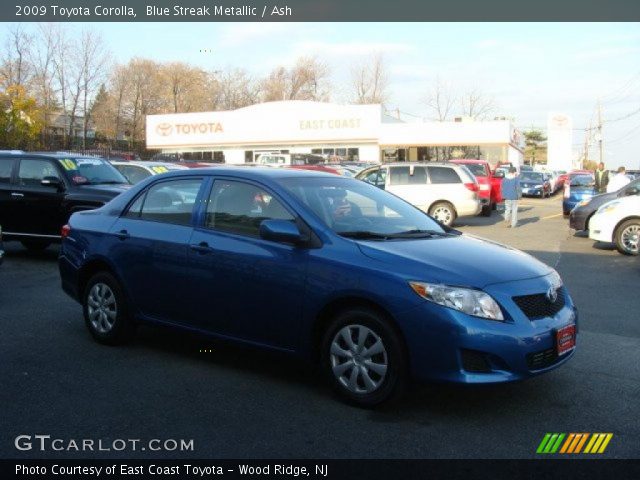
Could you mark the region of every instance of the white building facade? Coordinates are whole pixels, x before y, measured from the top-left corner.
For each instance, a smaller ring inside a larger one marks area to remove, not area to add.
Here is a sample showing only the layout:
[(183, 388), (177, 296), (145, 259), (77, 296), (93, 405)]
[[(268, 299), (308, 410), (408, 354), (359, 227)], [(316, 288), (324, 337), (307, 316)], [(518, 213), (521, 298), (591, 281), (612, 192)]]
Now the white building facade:
[(484, 121), (436, 122), (405, 123), (384, 113), (381, 105), (343, 105), (306, 101), (282, 101), (258, 104), (231, 111), (227, 111), (150, 115), (146, 119), (146, 132), (147, 148), (170, 152), (201, 154), (200, 158), (235, 164), (255, 161), (257, 155), (267, 152), (319, 154), (348, 161), (391, 161), (444, 160), (452, 158), (483, 158), (493, 164), (510, 162), (520, 166), (523, 157), (522, 134), (507, 120)]

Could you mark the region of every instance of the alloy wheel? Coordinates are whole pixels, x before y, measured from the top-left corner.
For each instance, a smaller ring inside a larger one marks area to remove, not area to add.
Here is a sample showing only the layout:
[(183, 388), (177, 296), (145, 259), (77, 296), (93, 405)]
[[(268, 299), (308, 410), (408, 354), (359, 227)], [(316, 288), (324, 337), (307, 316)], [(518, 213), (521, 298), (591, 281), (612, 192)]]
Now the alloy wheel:
[(334, 376), (343, 387), (352, 393), (361, 394), (368, 394), (377, 390), (382, 384), (386, 377), (388, 368), (388, 358), (387, 351), (381, 337), (368, 327), (361, 325), (347, 325), (336, 333), (330, 345), (330, 365)]
[(115, 296), (110, 287), (104, 283), (96, 283), (89, 292), (87, 299), (88, 318), (95, 331), (101, 333), (108, 333), (113, 329), (117, 316), (117, 304)]
[(440, 222), (446, 225), (449, 225), (452, 219), (452, 214), (449, 208), (442, 206), (435, 208), (433, 212), (433, 217)]
[(620, 236), (621, 242), (625, 250), (626, 250), (632, 253), (636, 253), (639, 251), (640, 243), (640, 225), (633, 224), (626, 227), (622, 232)]

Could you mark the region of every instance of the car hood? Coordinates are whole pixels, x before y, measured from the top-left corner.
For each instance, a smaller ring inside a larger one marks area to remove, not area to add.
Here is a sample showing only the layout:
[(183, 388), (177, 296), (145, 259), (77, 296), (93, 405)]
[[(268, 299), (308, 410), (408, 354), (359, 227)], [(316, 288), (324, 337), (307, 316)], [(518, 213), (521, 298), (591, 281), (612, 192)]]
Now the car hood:
[(469, 235), (454, 236), (426, 239), (390, 241), (357, 241), (358, 246), (363, 254), (370, 258), (395, 266), (402, 265), (406, 267), (406, 274), (415, 276), (416, 280), (479, 288), (492, 284), (535, 278), (551, 273), (551, 268), (528, 254), (501, 244)]

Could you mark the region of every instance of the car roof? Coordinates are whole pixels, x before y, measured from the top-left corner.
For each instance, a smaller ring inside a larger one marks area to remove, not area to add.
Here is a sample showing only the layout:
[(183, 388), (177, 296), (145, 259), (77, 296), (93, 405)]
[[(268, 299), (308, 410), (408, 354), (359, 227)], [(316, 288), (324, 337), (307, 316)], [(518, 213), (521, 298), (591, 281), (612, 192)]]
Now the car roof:
[(379, 166), (446, 166), (454, 168), (456, 167), (460, 167), (460, 165), (449, 162), (394, 162), (390, 163), (383, 163)]
[(107, 161), (105, 158), (99, 156), (84, 154), (69, 152), (33, 152), (11, 151), (0, 151), (0, 158), (18, 158), (25, 157), (48, 158), (58, 159), (69, 158), (92, 158), (101, 159)]
[(485, 164), (489, 163), (485, 160), (477, 159), (453, 159), (449, 161), (452, 163), (468, 163), (481, 164)]
[(241, 165), (235, 166), (229, 166), (220, 167), (208, 167), (192, 169), (170, 171), (165, 174), (165, 178), (172, 176), (198, 176), (207, 173), (212, 173), (218, 176), (224, 175), (237, 176), (247, 179), (253, 179), (257, 180), (264, 179), (289, 178), (319, 177), (332, 178), (343, 178), (347, 179), (347, 177), (339, 177), (334, 174), (312, 170), (266, 167), (243, 168)]

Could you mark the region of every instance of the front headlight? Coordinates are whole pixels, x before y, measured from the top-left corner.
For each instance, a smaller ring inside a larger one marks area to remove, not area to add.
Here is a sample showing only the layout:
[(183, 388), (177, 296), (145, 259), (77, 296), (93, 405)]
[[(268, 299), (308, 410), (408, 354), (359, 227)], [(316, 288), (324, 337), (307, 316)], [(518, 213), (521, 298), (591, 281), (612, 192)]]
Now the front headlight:
[(616, 209), (621, 202), (619, 201), (613, 201), (606, 204), (599, 208), (597, 213), (604, 213), (612, 211)]
[(416, 293), (425, 299), (443, 306), (451, 308), (473, 316), (500, 321), (504, 321), (501, 309), (492, 297), (485, 293), (479, 290), (450, 286), (439, 284), (431, 284), (422, 282), (412, 281), (408, 283), (414, 291)]

